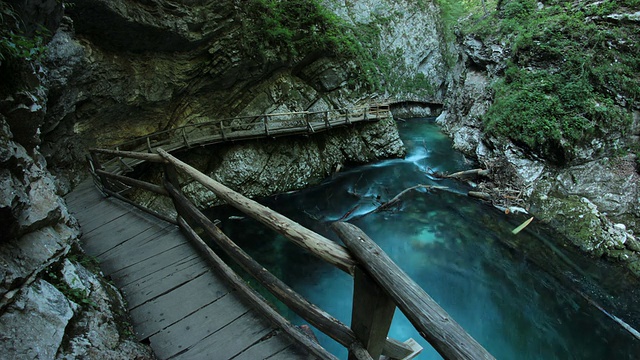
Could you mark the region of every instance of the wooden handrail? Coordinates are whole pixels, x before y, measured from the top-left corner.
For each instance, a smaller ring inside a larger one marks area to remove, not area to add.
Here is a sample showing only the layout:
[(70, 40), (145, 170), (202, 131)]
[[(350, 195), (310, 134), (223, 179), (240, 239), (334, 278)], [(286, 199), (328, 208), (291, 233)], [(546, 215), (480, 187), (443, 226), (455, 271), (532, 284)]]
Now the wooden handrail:
[(351, 256), (344, 247), (296, 223), (284, 216), (253, 200), (247, 198), (216, 181), (161, 149), (157, 149), (158, 153), (166, 160), (224, 200), (229, 204), (281, 234), (285, 235), (288, 239), (316, 256), (348, 273), (353, 274), (355, 263)]
[(178, 222), (185, 233), (192, 241), (218, 273), (221, 275), (238, 290), (240, 294), (256, 306), (256, 308), (279, 327), (281, 328), (297, 341), (305, 345), (320, 359), (337, 360), (335, 356), (329, 353), (317, 343), (309, 338), (306, 334), (301, 334), (299, 330), (292, 325), (275, 310), (254, 290), (223, 261), (201, 238), (189, 225), (182, 217)]
[[(494, 359), (491, 355), (467, 333), (414, 282), (405, 274), (357, 227), (344, 223), (336, 223), (332, 226), (348, 247), (342, 246), (296, 223), (284, 216), (238, 193), (214, 180), (155, 145), (154, 150), (147, 135), (144, 151), (155, 151), (159, 153), (96, 149), (91, 149), (89, 160), (93, 170), (94, 179), (101, 183), (103, 191), (169, 222), (178, 223), (199, 248), (204, 246), (188, 223), (192, 222), (199, 227), (239, 264), (263, 284), (270, 292), (311, 324), (349, 349), (349, 359), (371, 359), (371, 355), (378, 357), (380, 353), (399, 359), (410, 359), (422, 349), (418, 344), (416, 350), (407, 344), (385, 338), (393, 316), (393, 309), (398, 306), (421, 334), (446, 359)], [(354, 307), (351, 328), (347, 327), (309, 302), (263, 268), (233, 242), (180, 193), (177, 170), (195, 180), (231, 205), (286, 237), (291, 241), (328, 263), (354, 276)], [(168, 196), (174, 201), (178, 217), (176, 221), (121, 196), (118, 191), (125, 185)], [(112, 161), (130, 158), (138, 160), (124, 165), (135, 164), (146, 161), (164, 164), (166, 181), (162, 186), (120, 175)], [(270, 120), (267, 115), (256, 125), (263, 126), (265, 135), (274, 136), (286, 133), (287, 126), (269, 128)], [(365, 119), (390, 110), (372, 107), (360, 114)], [(317, 112), (324, 116), (313, 124), (324, 124), (325, 129), (331, 128), (332, 122), (328, 117), (328, 112)], [(97, 154), (115, 156), (111, 161), (100, 163)], [(342, 114), (336, 124), (348, 122), (350, 114)], [(305, 114), (306, 127), (314, 129), (305, 112), (289, 114)], [(183, 129), (183, 143), (190, 144)], [(204, 250), (211, 259), (212, 249)], [(234, 129), (230, 124), (229, 131), (233, 133)], [(164, 139), (161, 143), (173, 144)]]
[(148, 153), (128, 151), (115, 150), (105, 149), (99, 149), (96, 148), (88, 150), (92, 153), (111, 155), (119, 157), (126, 157), (145, 161), (152, 162), (160, 163), (164, 161), (160, 155), (152, 153)]
[[(184, 131), (191, 128), (199, 128), (212, 126), (216, 128), (225, 121), (230, 122), (236, 120), (252, 120), (259, 119), (263, 117), (269, 117), (272, 124), (280, 122), (288, 121), (285, 116), (327, 114), (331, 113), (336, 114), (336, 118), (342, 118), (352, 116), (359, 116), (367, 113), (367, 109), (376, 109), (376, 113), (379, 118), (381, 113), (390, 113), (388, 106), (384, 110), (384, 106), (378, 105), (370, 105), (352, 109), (341, 109), (333, 110), (289, 112), (263, 114), (259, 115), (231, 117), (198, 123), (192, 123), (169, 129), (155, 132), (117, 144), (120, 147), (125, 147), (132, 144), (143, 142), (142, 146), (146, 146), (145, 142), (150, 138), (166, 135), (180, 131)], [(242, 124), (241, 126), (245, 126), (255, 124), (255, 121)], [(273, 119), (281, 116), (282, 120)]]
[(437, 350), (444, 359), (467, 359), (471, 360), (486, 359), (496, 359), (488, 352), (454, 320), (421, 288), (388, 257), (385, 252), (361, 230), (352, 224), (341, 222), (335, 222), (332, 226), (349, 249), (367, 271), (375, 280), (389, 295), (422, 336)]
[(258, 281), (277, 298), (292, 310), (315, 327), (347, 348), (363, 346), (353, 343), (357, 342), (356, 337), (351, 329), (304, 298), (271, 273), (240, 248), (217, 227), (169, 182), (165, 182), (165, 187), (173, 199), (179, 214), (189, 223), (193, 223), (200, 227), (208, 237), (214, 240), (219, 247), (239, 265)]

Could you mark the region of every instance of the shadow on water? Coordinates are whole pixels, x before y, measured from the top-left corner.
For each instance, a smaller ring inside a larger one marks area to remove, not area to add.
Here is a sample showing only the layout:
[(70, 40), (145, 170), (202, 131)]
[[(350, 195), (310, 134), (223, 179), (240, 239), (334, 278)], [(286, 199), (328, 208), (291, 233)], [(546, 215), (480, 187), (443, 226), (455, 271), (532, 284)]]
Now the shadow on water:
[[(636, 328), (640, 328), (639, 292), (637, 281), (623, 271), (604, 262), (586, 258), (572, 249), (558, 245), (557, 236), (542, 224), (534, 222), (515, 237), (510, 231), (527, 218), (522, 216), (506, 215), (491, 207), (463, 195), (469, 190), (465, 185), (452, 181), (430, 178), (428, 171), (450, 172), (471, 168), (462, 155), (452, 150), (450, 141), (430, 119), (414, 119), (398, 125), (409, 154), (402, 160), (390, 160), (347, 170), (312, 188), (262, 199), (263, 204), (336, 241), (336, 237), (328, 228), (331, 222), (344, 218), (360, 227), (388, 253), (391, 258), (421, 286), (457, 321), (498, 359), (640, 359), (640, 341), (585, 299), (590, 299)], [(350, 277), (306, 253), (280, 236), (249, 219), (232, 220), (228, 217), (241, 215), (226, 206), (209, 210), (208, 216), (221, 220), (222, 230), (268, 269), (305, 297), (348, 325), (351, 317), (352, 282)], [(439, 358), (438, 354), (420, 337), (402, 313), (397, 310), (389, 336), (402, 340), (412, 337), (426, 347), (419, 359)], [(454, 191), (422, 190), (406, 194), (398, 205), (386, 211), (370, 212), (403, 190), (417, 184), (448, 186)], [(317, 331), (321, 344), (341, 358), (346, 358), (346, 350)], [(278, 309), (294, 323), (303, 325), (303, 321), (280, 304)]]

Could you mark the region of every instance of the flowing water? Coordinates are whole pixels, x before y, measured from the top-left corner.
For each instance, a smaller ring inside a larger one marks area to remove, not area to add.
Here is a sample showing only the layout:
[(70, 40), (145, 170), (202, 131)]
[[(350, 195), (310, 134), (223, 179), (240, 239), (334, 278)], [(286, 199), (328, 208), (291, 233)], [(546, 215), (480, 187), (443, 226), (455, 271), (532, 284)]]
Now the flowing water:
[[(466, 330), (498, 359), (640, 359), (640, 341), (596, 307), (596, 303), (637, 329), (640, 325), (638, 284), (624, 272), (605, 263), (587, 259), (570, 248), (558, 245), (557, 236), (535, 221), (516, 236), (510, 232), (528, 217), (521, 215), (507, 215), (488, 205), (464, 195), (470, 189), (470, 185), (448, 180), (440, 180), (428, 175), (434, 171), (449, 172), (472, 168), (462, 155), (451, 149), (451, 142), (430, 119), (412, 119), (398, 124), (408, 152), (405, 159), (388, 160), (338, 173), (318, 186), (261, 200), (266, 205), (326, 236), (338, 241), (328, 227), (331, 222), (342, 219), (356, 224), (382, 247), (393, 260), (421, 286)], [(222, 230), (272, 272), (311, 301), (346, 324), (351, 322), (352, 278), (304, 252), (281, 237), (250, 219), (236, 219), (239, 213), (227, 207), (210, 209), (209, 216), (221, 220)], [(400, 311), (396, 312), (389, 336), (401, 340), (416, 338), (425, 349), (418, 359), (439, 359), (439, 355), (420, 336)], [(445, 186), (448, 190), (420, 189), (406, 193), (398, 204), (384, 211), (372, 211), (405, 189), (419, 184)], [(316, 330), (322, 345), (341, 358), (346, 358), (346, 350)], [(279, 310), (295, 324), (304, 324), (303, 320), (280, 305)]]

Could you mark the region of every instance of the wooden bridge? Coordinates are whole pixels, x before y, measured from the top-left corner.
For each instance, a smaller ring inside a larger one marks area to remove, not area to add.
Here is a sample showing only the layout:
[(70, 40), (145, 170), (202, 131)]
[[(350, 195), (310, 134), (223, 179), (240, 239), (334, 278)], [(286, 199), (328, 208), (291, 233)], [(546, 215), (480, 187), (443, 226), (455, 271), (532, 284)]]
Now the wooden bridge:
[[(89, 162), (93, 180), (100, 192), (89, 182), (85, 182), (66, 197), (69, 207), (79, 220), (83, 230), (82, 243), (86, 251), (99, 259), (102, 269), (124, 293), (138, 340), (149, 342), (159, 359), (336, 359), (304, 332), (283, 318), (221, 260), (202, 237), (215, 244), (278, 299), (310, 324), (348, 349), (350, 360), (375, 359), (412, 359), (422, 350), (412, 339), (402, 342), (386, 337), (397, 305), (421, 334), (445, 359), (494, 359), (491, 355), (467, 333), (387, 256), (366, 234), (351, 224), (339, 222), (332, 225), (346, 246), (342, 246), (235, 192), (174, 157), (149, 137), (141, 139), (146, 152), (105, 149), (92, 149)], [(354, 293), (351, 325), (347, 326), (308, 301), (264, 268), (241, 249), (183, 195), (180, 189), (179, 176), (195, 180), (223, 200), (354, 278)], [(171, 198), (177, 217), (160, 214), (126, 198), (122, 192), (133, 187)], [(143, 161), (159, 164), (165, 170), (162, 184), (153, 184), (122, 175), (126, 170)], [(199, 143), (185, 135), (181, 147), (211, 143), (214, 135)], [(317, 132), (319, 128), (304, 114), (307, 131)], [(170, 146), (176, 143), (167, 135), (163, 141)], [(272, 136), (273, 127), (261, 136)]]

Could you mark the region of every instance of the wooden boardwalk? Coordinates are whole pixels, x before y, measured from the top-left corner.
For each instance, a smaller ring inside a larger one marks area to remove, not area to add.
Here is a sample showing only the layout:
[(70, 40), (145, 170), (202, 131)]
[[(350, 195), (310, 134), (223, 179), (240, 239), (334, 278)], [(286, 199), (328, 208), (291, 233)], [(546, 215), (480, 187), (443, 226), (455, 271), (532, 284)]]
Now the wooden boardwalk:
[(104, 274), (113, 281), (125, 296), (137, 338), (141, 341), (149, 342), (158, 359), (314, 359), (318, 358), (269, 321), (224, 280), (211, 270), (208, 264), (196, 251), (176, 226), (162, 221), (118, 200), (103, 197), (90, 181), (86, 181), (65, 197), (70, 210), (78, 220), (82, 229), (81, 244), (85, 251), (99, 260)]

